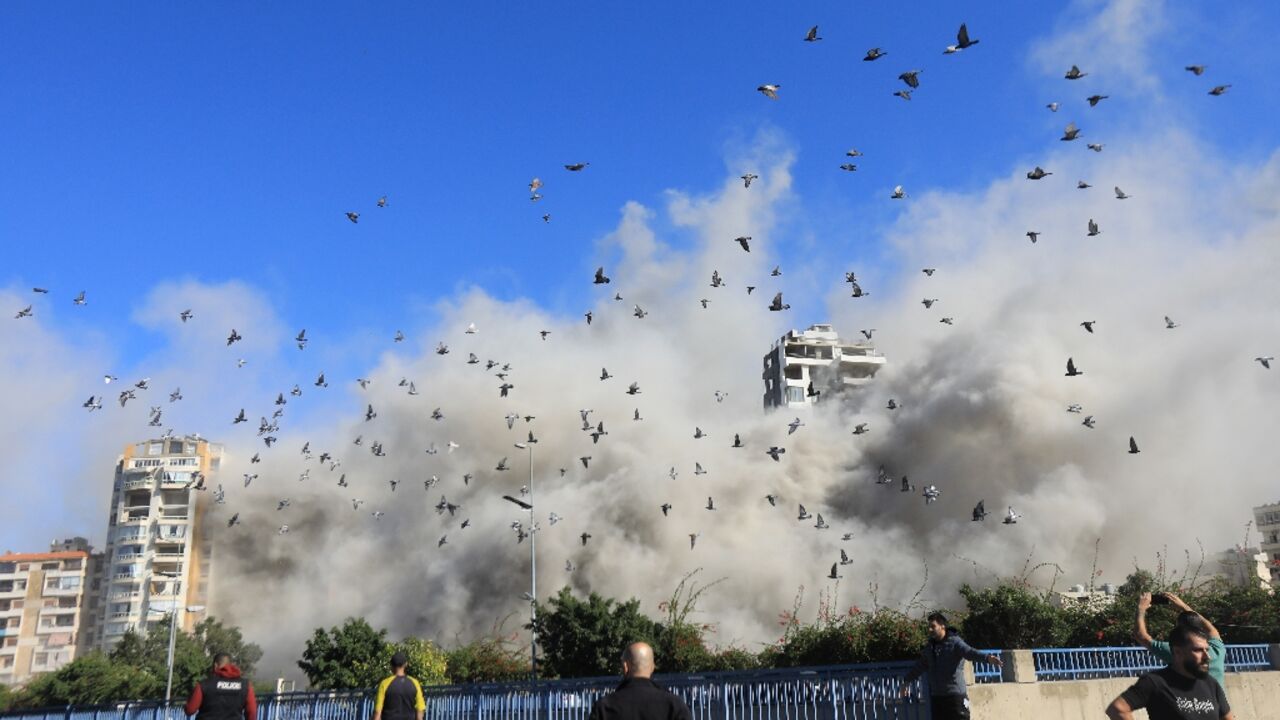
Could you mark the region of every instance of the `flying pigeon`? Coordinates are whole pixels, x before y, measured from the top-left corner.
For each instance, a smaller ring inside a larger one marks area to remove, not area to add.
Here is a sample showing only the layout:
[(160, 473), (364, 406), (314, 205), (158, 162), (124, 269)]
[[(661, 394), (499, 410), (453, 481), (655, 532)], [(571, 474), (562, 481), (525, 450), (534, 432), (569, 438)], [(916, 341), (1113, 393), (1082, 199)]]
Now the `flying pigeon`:
[(1098, 224), (1092, 218), (1088, 220), (1087, 231), (1087, 236), (1091, 237), (1096, 236), (1101, 233)]
[(669, 510), (673, 507), (670, 503), (664, 502), (660, 507), (664, 517), (668, 516)]
[(1015, 512), (1012, 506), (1008, 506), (1006, 515), (1002, 522), (1007, 525), (1016, 524), (1017, 520), (1022, 516)]
[(236, 341), (242, 340), (242, 335), (241, 337), (233, 327), (228, 337), (226, 343), (228, 347)]
[(810, 518), (813, 515), (807, 511), (803, 504), (798, 504), (798, 520), (802, 521)]
[(590, 164), (586, 162), (581, 162), (579, 163), (567, 164), (563, 166), (567, 170), (573, 172), (579, 172), (586, 168)]
[(864, 434), (869, 432), (868, 427), (868, 423), (859, 423), (851, 433), (857, 435)]
[(750, 252), (749, 243), (752, 238), (749, 236), (739, 236), (733, 240), (738, 243), (742, 248), (745, 252)]
[(774, 297), (768, 309), (775, 312), (790, 309), (790, 304), (783, 304), (783, 292), (778, 292)]
[(1088, 189), (1092, 187), (1092, 185), (1083, 180), (1078, 180), (1077, 185), (1077, 189)]
[(838, 563), (833, 563), (829, 574), (827, 577), (830, 579), (837, 580), (841, 578), (842, 576), (838, 574)]
[(1052, 112), (1057, 112), (1061, 105), (1057, 102), (1050, 102), (1045, 106)]
[(845, 550), (842, 547), (840, 550), (840, 558), (839, 565), (848, 565), (852, 563), (852, 561), (847, 554)]
[(1066, 72), (1064, 77), (1069, 80), (1077, 80), (1089, 74), (1081, 71), (1076, 65), (1072, 65), (1070, 69)]
[(605, 275), (603, 266), (596, 269), (593, 281), (593, 284), (606, 284), (610, 282), (610, 278)]
[(744, 188), (749, 188), (754, 180), (758, 179), (758, 175), (747, 173), (741, 176), (744, 183)]
[(878, 47), (873, 47), (867, 51), (862, 61), (873, 61), (888, 54), (883, 51)]
[(771, 446), (768, 450), (765, 451), (775, 462), (779, 462), (779, 456), (786, 452), (785, 448), (775, 446)]
[(1031, 180), (1039, 180), (1054, 173), (1050, 172), (1047, 172), (1037, 165), (1033, 170), (1026, 173), (1026, 177)]
[(902, 185), (896, 185), (891, 194), (891, 199), (902, 199), (906, 197), (905, 191)]
[(1077, 370), (1073, 362), (1073, 358), (1069, 357), (1067, 363), (1065, 376), (1072, 377), (1083, 375), (1083, 372)]
[(1091, 107), (1096, 107), (1099, 102), (1104, 99), (1108, 99), (1110, 97), (1106, 95), (1100, 95), (1097, 94), (1090, 96), (1086, 99)]
[(818, 26), (816, 25), (810, 28), (803, 39), (806, 42), (815, 42), (824, 39), (818, 36)]
[(893, 96), (899, 97), (907, 101), (911, 101), (911, 90), (898, 90), (893, 93), (892, 92)]
[(966, 24), (962, 24), (957, 33), (957, 41), (955, 45), (949, 45), (944, 50), (944, 54), (953, 54), (979, 43), (979, 39), (970, 39)]
[(916, 69), (904, 72), (897, 77), (914, 90), (919, 87), (918, 75), (924, 71)]
[(1087, 146), (1088, 149), (1097, 152), (1102, 152), (1104, 145), (1101, 143), (1089, 143)]
[(777, 92), (781, 86), (777, 84), (766, 84), (758, 87), (757, 90), (766, 97), (772, 100), (777, 100), (778, 96)]
[(86, 301), (85, 297), (86, 293), (82, 290), (74, 299), (73, 297), (73, 303), (78, 306), (82, 306), (86, 305)]
[(1232, 87), (1230, 84), (1216, 86), (1207, 93), (1212, 96), (1220, 96), (1226, 93), (1229, 88)]
[(1197, 76), (1201, 76), (1206, 70), (1207, 66), (1203, 65), (1191, 65), (1184, 68), (1187, 71), (1191, 72)]
[(799, 427), (803, 427), (805, 424), (797, 417), (792, 421), (788, 423), (788, 435), (793, 434)]
[(1271, 368), (1270, 362), (1276, 358), (1273, 356), (1261, 356), (1254, 359), (1254, 360), (1260, 363), (1264, 368), (1269, 369)]
[(1128, 454), (1136, 454), (1141, 453), (1135, 439), (1132, 435), (1129, 439), (1129, 445)]
[(985, 509), (984, 501), (980, 500), (973, 509), (972, 514), (972, 521), (976, 522), (983, 521), (988, 513)]
[(1063, 137), (1059, 139), (1062, 141), (1074, 141), (1079, 135), (1080, 131), (1074, 122), (1070, 122), (1065, 128)]
[(1168, 315), (1164, 316), (1165, 325), (1166, 329), (1172, 329), (1176, 328), (1180, 326), (1180, 324), (1173, 321)]
[(1082, 423), (1086, 428), (1093, 429), (1095, 428), (1096, 422), (1093, 415), (1089, 415), (1083, 419)]
[(1114, 189), (1116, 199), (1121, 200), (1128, 199), (1132, 196), (1125, 193), (1119, 186), (1115, 186)]

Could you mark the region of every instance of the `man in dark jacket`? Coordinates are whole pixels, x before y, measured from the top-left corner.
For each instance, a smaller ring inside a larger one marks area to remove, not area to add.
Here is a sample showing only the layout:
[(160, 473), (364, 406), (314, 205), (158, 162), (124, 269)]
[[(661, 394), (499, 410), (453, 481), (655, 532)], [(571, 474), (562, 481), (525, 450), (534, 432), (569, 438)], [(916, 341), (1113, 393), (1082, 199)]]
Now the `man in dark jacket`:
[(240, 669), (232, 663), (229, 654), (219, 653), (215, 658), (210, 676), (195, 686), (184, 708), (186, 715), (190, 716), (199, 713), (199, 720), (256, 720), (257, 705), (252, 684), (247, 678), (243, 678)]
[(621, 656), (624, 679), (615, 691), (599, 699), (592, 708), (589, 720), (693, 720), (686, 704), (679, 697), (655, 684), (651, 678), (655, 669), (653, 649), (643, 641), (628, 645)]
[(998, 667), (1003, 664), (997, 655), (985, 655), (969, 646), (965, 641), (947, 627), (947, 619), (941, 612), (935, 612), (928, 616), (928, 641), (915, 665), (906, 677), (901, 693), (904, 697), (910, 695), (912, 682), (921, 675), (927, 673), (930, 696), (932, 720), (966, 720), (970, 717), (966, 685), (963, 674), (963, 660), (992, 663)]

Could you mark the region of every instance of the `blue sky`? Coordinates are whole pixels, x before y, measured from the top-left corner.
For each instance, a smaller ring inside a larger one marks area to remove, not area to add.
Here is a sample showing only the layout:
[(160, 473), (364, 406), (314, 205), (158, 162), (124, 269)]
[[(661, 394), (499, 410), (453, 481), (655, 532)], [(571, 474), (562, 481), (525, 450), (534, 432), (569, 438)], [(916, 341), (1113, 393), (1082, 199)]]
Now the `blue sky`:
[[(791, 287), (797, 317), (823, 319), (824, 291), (855, 265), (863, 276), (893, 277), (905, 260), (885, 239), (914, 205), (887, 198), (896, 183), (918, 198), (933, 192), (977, 195), (1064, 149), (1055, 139), (1072, 119), (1111, 149), (1175, 130), (1228, 168), (1251, 168), (1280, 146), (1280, 85), (1271, 77), (1280, 57), (1271, 36), (1280, 23), (1280, 5), (1263, 2), (1214, 5), (1115, 0), (1110, 2), (1042, 3), (469, 3), (164, 4), (0, 4), (0, 136), (6, 140), (0, 175), (0, 288), (37, 304), (58, 335), (52, 354), (19, 357), (21, 369), (92, 346), (108, 347), (105, 365), (73, 378), (75, 423), (88, 423), (77, 404), (107, 370), (147, 372), (175, 349), (174, 335), (148, 318), (170, 283), (242, 287), (278, 321), (280, 347), (302, 326), (314, 340), (308, 360), (328, 351), (331, 377), (354, 377), (376, 361), (393, 331), (430, 325), (442, 299), (455, 299), (473, 286), (501, 300), (526, 298), (537, 308), (576, 320), (598, 293), (588, 281), (595, 266), (619, 261), (619, 246), (601, 241), (616, 229), (628, 201), (661, 209), (676, 192), (699, 199), (753, 166), (750, 157), (794, 154), (788, 194), (777, 206), (769, 250), (783, 265), (827, 269), (815, 293)], [(0, 471), (8, 487), (27, 482), (33, 469), (105, 468), (119, 445), (108, 457), (63, 458), (52, 468), (35, 451)], [(694, 246), (697, 234), (659, 211), (650, 220), (668, 244)], [(65, 529), (100, 533), (100, 507), (76, 509)], [(962, 21), (982, 43), (956, 56), (941, 55)], [(0, 525), (0, 547), (31, 547), (33, 527)], [(923, 69), (911, 102), (893, 97), (899, 72)], [(838, 170), (851, 146), (864, 151), (857, 174)], [(754, 90), (761, 83), (781, 83), (781, 100), (772, 103)], [(534, 175), (544, 179), (543, 201), (530, 203), (526, 186)], [(42, 444), (56, 443), (57, 423), (28, 432)], [(72, 314), (68, 297), (87, 289), (91, 304)], [(1076, 83), (1061, 78), (1073, 62), (1091, 74)], [(890, 53), (872, 64), (860, 60), (873, 45)], [(1083, 99), (1094, 92), (1112, 97), (1091, 110)], [(1210, 66), (1199, 79), (1181, 69), (1192, 62)], [(1223, 98), (1205, 94), (1218, 82), (1234, 86)], [(815, 23), (824, 41), (800, 41)], [(591, 163), (581, 174), (562, 170), (571, 162)], [(28, 293), (36, 285), (54, 290), (49, 299)]]
[[(1106, 69), (1071, 87), (1053, 77), (1079, 58), (1062, 57), (1051, 76), (1028, 63), (1034, 43), (1075, 16), (1039, 3), (790, 4), (745, 2), (728, 11), (712, 3), (662, 3), (623, 8), (614, 3), (311, 5), (83, 5), (5, 4), (0, 17), (9, 34), (0, 53), (7, 169), (0, 176), (0, 233), (9, 248), (1, 283), (91, 289), (96, 319), (129, 336), (137, 330), (116, 324), (137, 302), (137, 287), (124, 278), (238, 279), (266, 290), (289, 322), (335, 333), (354, 326), (397, 327), (416, 305), (474, 283), (501, 297), (526, 296), (576, 313), (594, 257), (593, 242), (613, 226), (624, 201), (659, 202), (665, 188), (704, 189), (723, 181), (726, 160), (766, 132), (778, 133), (796, 152), (795, 191), (804, 201), (781, 234), (782, 248), (816, 235), (832, 251), (875, 258), (876, 230), (899, 209), (883, 201), (887, 188), (972, 187), (1008, 171), (1012, 159), (1033, 159), (1045, 136), (1067, 121), (1170, 112), (1165, 103), (1108, 88)], [(1184, 119), (1231, 155), (1273, 145), (1280, 97), (1267, 72), (1276, 65), (1263, 28), (1276, 27), (1280, 8), (1249, 2), (1198, 16), (1190, 4), (1170, 6), (1178, 26), (1200, 25), (1202, 33), (1163, 32), (1151, 57), (1166, 94), (1178, 99), (1201, 96), (1211, 80), (1230, 82), (1250, 100), (1247, 114), (1233, 96), (1177, 106)], [(1049, 114), (1042, 106), (1051, 99), (1079, 106), (1086, 89), (1116, 95), (1099, 109)], [(953, 58), (939, 54), (963, 20), (982, 44)], [(922, 86), (909, 104), (893, 97), (899, 71), (922, 68)], [(856, 176), (838, 171), (843, 149), (856, 146), (867, 153)], [(539, 204), (528, 203), (524, 186), (536, 174), (549, 183)], [(764, 81), (783, 84), (782, 101), (770, 103), (753, 90)], [(1193, 60), (1211, 65), (1210, 75), (1197, 80), (1180, 69)], [(890, 55), (872, 64), (859, 61), (870, 46), (884, 46)], [(822, 43), (799, 41), (811, 24), (821, 25)], [(569, 176), (562, 163), (591, 161), (587, 172)], [(363, 213), (358, 227), (344, 221), (347, 209)], [(385, 193), (390, 207), (377, 211), (373, 201)]]

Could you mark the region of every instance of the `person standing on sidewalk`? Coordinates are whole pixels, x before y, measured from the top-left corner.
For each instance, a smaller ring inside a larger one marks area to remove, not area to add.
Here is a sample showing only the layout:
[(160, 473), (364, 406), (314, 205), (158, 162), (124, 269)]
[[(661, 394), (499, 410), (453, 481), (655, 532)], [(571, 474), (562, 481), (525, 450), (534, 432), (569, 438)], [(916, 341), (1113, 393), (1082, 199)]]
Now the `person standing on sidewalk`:
[(1132, 686), (1114, 700), (1105, 710), (1110, 720), (1132, 720), (1134, 710), (1145, 709), (1149, 720), (1233, 720), (1234, 716), (1221, 686), (1209, 674), (1209, 643), (1207, 637), (1185, 625), (1176, 625), (1168, 637), (1173, 659), (1169, 666), (1140, 676)]
[(963, 661), (986, 662), (1002, 667), (1002, 662), (998, 656), (984, 654), (968, 645), (960, 636), (948, 627), (946, 618), (940, 611), (928, 615), (928, 630), (929, 640), (912, 670), (908, 673), (900, 693), (903, 698), (909, 696), (915, 679), (927, 673), (930, 696), (932, 720), (967, 720), (970, 716), (966, 685), (963, 674)]

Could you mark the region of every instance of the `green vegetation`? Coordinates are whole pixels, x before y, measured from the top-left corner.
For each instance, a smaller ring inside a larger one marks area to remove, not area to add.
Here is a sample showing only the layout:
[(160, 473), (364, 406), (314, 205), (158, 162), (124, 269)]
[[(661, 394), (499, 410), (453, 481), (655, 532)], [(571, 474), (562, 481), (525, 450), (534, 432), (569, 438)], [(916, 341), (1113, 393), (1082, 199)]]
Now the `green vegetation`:
[[(668, 600), (658, 605), (659, 617), (646, 616), (638, 599), (621, 601), (592, 593), (580, 598), (567, 587), (536, 607), (541, 678), (618, 675), (620, 650), (629, 642), (643, 640), (653, 645), (660, 673), (695, 672), (894, 661), (914, 658), (925, 643), (924, 608), (912, 606), (910, 613), (882, 607), (836, 611), (824, 596), (813, 621), (802, 621), (801, 599), (779, 616), (780, 638), (759, 648), (714, 647), (709, 640), (716, 626), (699, 620), (698, 600), (720, 581), (699, 585), (694, 572), (682, 579)], [(1113, 603), (1060, 608), (1051, 602), (1053, 591), (1036, 588), (1023, 578), (1002, 580), (989, 587), (960, 586), (964, 609), (943, 610), (970, 644), (979, 648), (1077, 647), (1131, 645), (1135, 606), (1142, 591), (1172, 591), (1211, 620), (1229, 643), (1280, 643), (1280, 594), (1232, 586), (1220, 580), (1171, 582), (1158, 573), (1136, 570), (1118, 589)], [(412, 636), (395, 642), (363, 619), (348, 618), (340, 627), (318, 628), (306, 642), (298, 664), (314, 689), (358, 689), (371, 687), (389, 672), (390, 655), (401, 650), (410, 657), (409, 672), (426, 684), (518, 681), (529, 677), (528, 643), (518, 632), (505, 632), (499, 622), (490, 634), (446, 649), (427, 639)], [(127, 634), (110, 655), (90, 653), (18, 690), (0, 688), (0, 709), (93, 704), (163, 696), (168, 643), (168, 623), (161, 623), (149, 635)], [(179, 632), (175, 646), (174, 697), (180, 700), (207, 672), (214, 652), (228, 651), (248, 676), (263, 654), (257, 646), (245, 643), (239, 631), (209, 618), (191, 633)], [(1151, 635), (1162, 638), (1171, 628), (1177, 613), (1168, 605), (1155, 605), (1147, 615)]]

